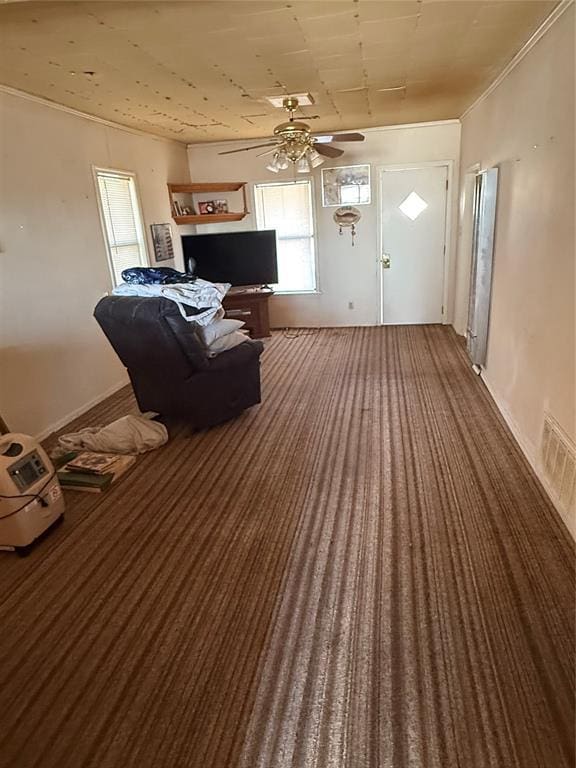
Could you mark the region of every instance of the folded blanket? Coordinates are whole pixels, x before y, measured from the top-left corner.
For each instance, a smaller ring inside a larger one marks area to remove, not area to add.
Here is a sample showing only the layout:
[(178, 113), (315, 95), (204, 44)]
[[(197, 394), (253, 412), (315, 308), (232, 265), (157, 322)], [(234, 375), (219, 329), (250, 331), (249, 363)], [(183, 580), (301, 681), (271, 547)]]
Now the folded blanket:
[[(195, 283), (165, 285), (159, 284), (147, 284), (149, 285), (123, 283), (112, 290), (113, 295), (164, 298), (176, 302), (183, 317), (188, 321), (203, 326), (207, 325), (215, 318), (222, 317), (223, 313), (221, 303), (230, 287), (230, 283), (211, 283), (198, 278)], [(197, 313), (190, 315), (186, 312), (186, 307), (192, 307), (196, 309)]]
[(168, 442), (168, 431), (164, 425), (141, 416), (127, 415), (103, 427), (87, 427), (76, 433), (69, 433), (58, 438), (59, 445), (67, 451), (76, 450), (86, 450), (98, 452), (125, 454), (142, 453), (156, 448)]

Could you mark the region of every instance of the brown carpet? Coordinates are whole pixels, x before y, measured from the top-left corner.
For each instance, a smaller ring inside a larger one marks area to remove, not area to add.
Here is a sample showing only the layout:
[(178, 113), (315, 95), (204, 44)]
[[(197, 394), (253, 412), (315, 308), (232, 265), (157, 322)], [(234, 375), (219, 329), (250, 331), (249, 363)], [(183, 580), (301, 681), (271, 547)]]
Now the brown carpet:
[[(478, 378), (469, 370), (462, 346), (450, 328), (433, 326), (321, 330), (290, 338), (275, 333), (263, 357), (264, 404), (222, 427), (192, 436), (185, 427), (174, 427), (170, 444), (139, 459), (133, 471), (104, 495), (67, 493), (67, 519), (26, 560), (0, 554), (0, 765), (15, 768), (572, 768), (574, 764), (574, 577), (572, 544)], [(71, 426), (105, 423), (136, 408), (127, 388)]]

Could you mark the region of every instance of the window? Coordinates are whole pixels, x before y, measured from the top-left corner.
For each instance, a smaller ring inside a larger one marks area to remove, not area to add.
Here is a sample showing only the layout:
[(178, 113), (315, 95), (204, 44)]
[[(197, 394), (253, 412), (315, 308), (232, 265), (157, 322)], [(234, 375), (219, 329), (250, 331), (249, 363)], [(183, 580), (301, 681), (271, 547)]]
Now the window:
[(109, 263), (113, 284), (117, 285), (122, 282), (121, 274), (123, 270), (132, 267), (147, 266), (148, 262), (140, 209), (137, 195), (134, 175), (129, 173), (95, 169), (95, 173), (99, 198), (102, 223), (108, 254)]
[(255, 184), (255, 204), (258, 229), (275, 229), (277, 234), (278, 268), (278, 283), (273, 287), (279, 292), (312, 292), (316, 290), (316, 274), (312, 206), (312, 194), (311, 183), (308, 179), (294, 182)]

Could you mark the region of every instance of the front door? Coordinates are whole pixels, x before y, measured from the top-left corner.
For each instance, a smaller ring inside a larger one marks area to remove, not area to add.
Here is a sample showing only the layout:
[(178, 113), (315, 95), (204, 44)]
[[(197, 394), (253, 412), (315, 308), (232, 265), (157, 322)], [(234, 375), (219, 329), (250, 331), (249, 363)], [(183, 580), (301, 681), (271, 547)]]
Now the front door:
[(444, 268), (448, 166), (430, 166), (416, 169), (382, 170), (381, 175), (381, 308), (381, 321), (385, 324), (418, 324), (441, 323), (443, 318)]

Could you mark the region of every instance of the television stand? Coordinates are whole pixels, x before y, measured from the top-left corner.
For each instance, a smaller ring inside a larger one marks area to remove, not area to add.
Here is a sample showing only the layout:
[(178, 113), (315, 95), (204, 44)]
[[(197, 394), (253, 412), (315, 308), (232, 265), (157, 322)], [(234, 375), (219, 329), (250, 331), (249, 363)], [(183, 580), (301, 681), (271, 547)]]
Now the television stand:
[(233, 291), (227, 294), (222, 302), (226, 318), (235, 319), (243, 321), (252, 338), (261, 338), (270, 336), (268, 300), (273, 294), (273, 290), (253, 289)]

